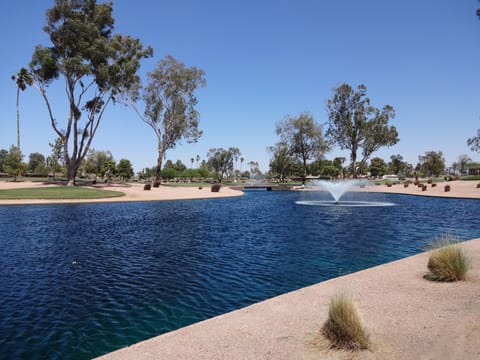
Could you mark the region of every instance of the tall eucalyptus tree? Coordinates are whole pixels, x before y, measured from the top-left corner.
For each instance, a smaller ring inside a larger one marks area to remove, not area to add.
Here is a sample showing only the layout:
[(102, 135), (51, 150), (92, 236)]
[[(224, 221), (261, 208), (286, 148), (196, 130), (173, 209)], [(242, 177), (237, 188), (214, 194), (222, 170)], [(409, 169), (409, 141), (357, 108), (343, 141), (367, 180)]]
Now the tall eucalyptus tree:
[[(349, 84), (344, 84), (334, 89), (333, 97), (327, 101), (327, 105), (329, 118), (328, 123), (327, 136), (332, 142), (337, 144), (342, 150), (346, 149), (350, 150), (350, 156), (352, 167), (353, 177), (356, 178), (360, 169), (365, 168), (367, 160), (375, 151), (384, 146), (391, 146), (395, 144), (399, 141), (397, 131), (395, 127), (388, 124), (389, 120), (395, 116), (394, 108), (389, 105), (385, 105), (381, 110), (370, 105), (370, 100), (366, 95), (366, 87), (360, 84), (355, 91)], [(360, 161), (358, 161), (359, 150), (361, 153)]]
[[(162, 163), (167, 150), (172, 149), (184, 138), (189, 142), (196, 142), (203, 132), (198, 128), (199, 122), (199, 114), (196, 108), (198, 102), (195, 92), (199, 87), (205, 86), (204, 71), (195, 67), (187, 67), (169, 54), (165, 59), (160, 60), (154, 70), (148, 74), (149, 82), (145, 87), (138, 87), (131, 90), (128, 102), (143, 122), (152, 128), (157, 138), (157, 163), (155, 173), (155, 182), (161, 182), (161, 175)], [(143, 112), (139, 110), (137, 104), (139, 100), (143, 101), (145, 108)]]
[(276, 124), (276, 132), (280, 137), (281, 143), (287, 145), (291, 155), (299, 159), (302, 163), (303, 168), (302, 183), (305, 184), (307, 176), (307, 161), (314, 159), (321, 159), (326, 151), (328, 151), (329, 146), (323, 135), (322, 127), (314, 121), (313, 116), (307, 113), (302, 113), (296, 117), (288, 116), (284, 119)]
[[(64, 158), (67, 169), (68, 184), (73, 186), (77, 171), (89, 149), (108, 105), (115, 102), (116, 98), (140, 81), (137, 75), (141, 59), (153, 55), (150, 47), (144, 48), (139, 39), (113, 33), (114, 26), (113, 7), (111, 2), (97, 4), (96, 0), (55, 0), (53, 7), (47, 10), (47, 17), (44, 29), (51, 41), (51, 46), (37, 45), (33, 54), (29, 68), (34, 80), (34, 85), (44, 99), (50, 119), (51, 126), (63, 143)], [(48, 93), (49, 86), (57, 80), (63, 80), (68, 107), (64, 122), (60, 122), (56, 115)]]

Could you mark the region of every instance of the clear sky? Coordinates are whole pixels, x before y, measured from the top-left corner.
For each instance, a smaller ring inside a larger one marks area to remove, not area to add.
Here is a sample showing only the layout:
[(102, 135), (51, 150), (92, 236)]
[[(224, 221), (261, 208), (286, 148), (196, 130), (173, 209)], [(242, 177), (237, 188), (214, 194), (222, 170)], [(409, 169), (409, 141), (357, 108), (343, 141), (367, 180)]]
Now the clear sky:
[[(204, 133), (196, 145), (184, 143), (167, 152), (166, 159), (179, 160), (190, 166), (190, 159), (198, 154), (204, 160), (210, 148), (239, 147), (245, 160), (242, 171), (248, 161), (257, 161), (263, 171), (267, 170), (270, 156), (265, 149), (279, 140), (275, 133), (275, 124), (286, 116), (310, 112), (319, 124), (327, 121), (326, 102), (332, 95), (333, 88), (346, 82), (353, 86), (364, 83), (372, 103), (377, 108), (390, 103), (398, 116), (390, 123), (398, 128), (400, 142), (393, 147), (383, 148), (373, 155), (389, 161), (392, 154), (400, 154), (415, 167), (419, 156), (430, 150), (443, 152), (448, 166), (463, 153), (480, 162), (480, 154), (471, 152), (466, 143), (467, 138), (474, 136), (480, 127), (480, 71), (480, 21), (474, 13), (480, 4), (477, 0), (234, 0), (114, 0), (115, 32), (140, 38), (143, 44), (154, 47), (154, 57), (142, 63), (141, 76), (152, 70), (158, 60), (170, 54), (187, 65), (199, 67), (206, 72), (207, 87), (198, 90), (200, 126)], [(17, 0), (0, 2), (0, 32), (2, 40), (0, 75), (0, 149), (7, 149), (16, 142), (16, 85), (9, 77), (30, 62), (36, 44), (51, 45), (42, 29), (45, 23), (45, 11), (53, 5), (53, 0)], [(93, 144), (94, 149), (111, 151), (115, 159), (128, 158), (137, 172), (156, 163), (156, 139), (153, 131), (142, 122), (133, 111), (121, 105), (108, 107)], [(45, 105), (34, 89), (28, 89), (20, 97), (22, 152), (27, 155), (33, 152), (50, 153), (49, 143), (55, 139)], [(51, 92), (60, 121), (66, 99), (63, 91)], [(326, 157), (349, 156), (335, 147)]]

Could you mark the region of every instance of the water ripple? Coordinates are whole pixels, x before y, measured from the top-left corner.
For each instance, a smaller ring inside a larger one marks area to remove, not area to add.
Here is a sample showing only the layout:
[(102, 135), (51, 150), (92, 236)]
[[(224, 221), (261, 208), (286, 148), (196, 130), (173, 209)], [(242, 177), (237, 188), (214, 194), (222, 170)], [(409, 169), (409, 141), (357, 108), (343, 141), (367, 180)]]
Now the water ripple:
[(345, 196), (345, 201), (373, 201), (395, 203), (391, 208), (363, 208), (300, 206), (297, 201), (322, 201), (318, 194), (255, 192), (236, 199), (167, 202), (0, 207), (0, 285), (2, 289), (0, 300), (0, 345), (2, 358), (20, 358), (87, 359), (171, 330), (289, 291), (340, 275), (420, 252), (432, 237), (447, 232), (453, 232), (466, 238), (479, 237), (478, 201), (447, 199), (417, 198), (395, 195), (378, 195), (373, 199), (355, 195)]

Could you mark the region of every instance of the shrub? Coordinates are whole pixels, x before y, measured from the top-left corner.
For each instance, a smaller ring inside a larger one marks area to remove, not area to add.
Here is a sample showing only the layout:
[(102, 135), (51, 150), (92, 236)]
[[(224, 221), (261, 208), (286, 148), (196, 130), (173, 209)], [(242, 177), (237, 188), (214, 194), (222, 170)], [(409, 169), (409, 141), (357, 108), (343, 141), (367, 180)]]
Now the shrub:
[(428, 260), (427, 266), (429, 271), (429, 273), (425, 275), (425, 279), (436, 281), (448, 282), (466, 280), (466, 275), (471, 266), (471, 260), (465, 248), (459, 244), (460, 239), (451, 235), (446, 235), (435, 240), (431, 245), (433, 249)]
[(221, 184), (219, 183), (216, 183), (212, 184), (211, 188), (211, 192), (219, 192), (221, 187)]
[(370, 346), (369, 336), (364, 326), (356, 305), (353, 300), (352, 296), (343, 290), (332, 297), (329, 304), (329, 316), (322, 329), (323, 334), (331, 343), (331, 347), (348, 350), (353, 350), (368, 349)]
[(161, 182), (157, 180), (157, 181), (154, 182), (153, 186), (154, 188), (158, 188), (160, 186)]
[(145, 184), (144, 186), (144, 190), (151, 190), (151, 184)]

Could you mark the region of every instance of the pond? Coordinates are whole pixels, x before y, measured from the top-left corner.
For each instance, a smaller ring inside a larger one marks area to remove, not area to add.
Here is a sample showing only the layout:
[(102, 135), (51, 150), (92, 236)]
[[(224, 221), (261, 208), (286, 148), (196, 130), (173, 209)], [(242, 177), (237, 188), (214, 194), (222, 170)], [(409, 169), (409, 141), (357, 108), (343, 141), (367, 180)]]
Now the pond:
[(479, 201), (380, 194), (365, 194), (345, 195), (397, 204), (389, 207), (345, 207), (305, 206), (295, 202), (314, 200), (322, 196), (315, 192), (276, 192), (257, 191), (246, 193), (244, 197), (226, 199), (129, 203), (19, 206), (0, 206), (0, 346), (2, 358), (88, 359), (163, 333), (290, 291), (341, 275), (408, 256), (423, 251), (431, 238), (448, 233), (453, 233), (465, 239), (480, 237)]

